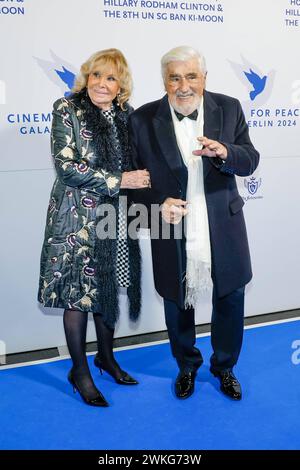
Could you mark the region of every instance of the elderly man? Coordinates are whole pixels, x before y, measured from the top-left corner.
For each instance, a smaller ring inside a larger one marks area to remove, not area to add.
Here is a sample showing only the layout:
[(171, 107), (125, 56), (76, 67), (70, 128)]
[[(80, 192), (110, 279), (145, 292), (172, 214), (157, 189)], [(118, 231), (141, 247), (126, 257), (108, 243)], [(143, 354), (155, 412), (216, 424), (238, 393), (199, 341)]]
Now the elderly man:
[[(136, 202), (143, 202), (149, 207), (153, 204), (161, 204), (162, 223), (170, 226), (172, 230), (169, 239), (163, 236), (152, 238), (152, 252), (155, 287), (164, 300), (165, 316), (172, 353), (180, 368), (175, 383), (175, 393), (178, 398), (186, 398), (192, 395), (197, 371), (203, 361), (200, 351), (195, 346), (195, 331), (194, 308), (211, 282), (213, 287), (211, 331), (212, 353), (210, 370), (220, 381), (220, 389), (226, 395), (238, 401), (242, 396), (241, 387), (232, 370), (238, 359), (243, 339), (244, 290), (252, 275), (246, 230), (242, 208), (244, 203), (237, 189), (235, 176), (250, 176), (259, 163), (259, 155), (251, 143), (246, 122), (239, 101), (231, 97), (205, 91), (206, 69), (204, 57), (191, 47), (181, 46), (170, 51), (162, 57), (162, 74), (167, 94), (160, 100), (146, 104), (131, 114), (129, 124), (134, 160), (137, 168), (147, 168), (151, 175), (151, 188), (139, 191), (135, 196)], [(185, 228), (182, 237), (174, 236), (176, 225), (185, 220)]]

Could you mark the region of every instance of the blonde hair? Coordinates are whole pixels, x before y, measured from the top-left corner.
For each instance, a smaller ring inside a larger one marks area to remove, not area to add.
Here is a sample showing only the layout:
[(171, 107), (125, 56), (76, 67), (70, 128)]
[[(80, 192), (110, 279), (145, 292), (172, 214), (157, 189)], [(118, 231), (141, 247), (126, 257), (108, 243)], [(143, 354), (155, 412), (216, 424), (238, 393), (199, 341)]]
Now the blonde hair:
[(75, 83), (71, 92), (77, 93), (83, 90), (87, 85), (89, 75), (99, 66), (105, 68), (108, 66), (115, 66), (120, 87), (120, 92), (118, 95), (118, 102), (122, 110), (124, 110), (123, 106), (130, 98), (132, 91), (132, 78), (126, 59), (120, 50), (113, 48), (97, 51), (85, 62), (81, 65), (80, 71), (76, 78)]

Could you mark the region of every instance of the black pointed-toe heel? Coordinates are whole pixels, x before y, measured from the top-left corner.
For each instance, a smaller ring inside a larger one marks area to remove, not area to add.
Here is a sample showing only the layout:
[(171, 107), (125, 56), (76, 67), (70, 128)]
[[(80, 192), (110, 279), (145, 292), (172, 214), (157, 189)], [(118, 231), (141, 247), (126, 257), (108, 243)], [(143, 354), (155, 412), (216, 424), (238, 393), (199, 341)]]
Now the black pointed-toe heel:
[(71, 370), (68, 375), (68, 380), (72, 386), (73, 388), (73, 393), (76, 393), (77, 390), (83, 400), (87, 405), (99, 407), (108, 407), (109, 405), (107, 401), (106, 401), (104, 397), (99, 390), (97, 390), (97, 394), (94, 398), (90, 398), (86, 397), (80, 388), (73, 375), (72, 370)]
[(94, 359), (94, 363), (95, 365), (99, 370), (102, 376), (103, 374), (103, 370), (113, 377), (116, 382), (117, 383), (121, 385), (137, 385), (139, 382), (128, 374), (128, 373), (122, 370), (121, 371), (121, 377), (117, 377), (115, 376), (105, 368), (101, 362), (99, 357), (97, 353)]

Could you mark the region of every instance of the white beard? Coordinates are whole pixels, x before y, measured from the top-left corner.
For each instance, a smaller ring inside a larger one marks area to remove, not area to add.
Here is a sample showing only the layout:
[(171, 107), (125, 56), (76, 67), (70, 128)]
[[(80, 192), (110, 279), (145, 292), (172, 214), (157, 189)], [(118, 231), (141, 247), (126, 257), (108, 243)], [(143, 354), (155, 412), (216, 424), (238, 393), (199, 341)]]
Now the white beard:
[(183, 103), (180, 107), (177, 102), (174, 102), (170, 100), (170, 103), (174, 109), (176, 111), (186, 116), (187, 115), (191, 114), (193, 111), (199, 107), (201, 99), (201, 97), (197, 96), (195, 96), (193, 101), (194, 102), (185, 104)]

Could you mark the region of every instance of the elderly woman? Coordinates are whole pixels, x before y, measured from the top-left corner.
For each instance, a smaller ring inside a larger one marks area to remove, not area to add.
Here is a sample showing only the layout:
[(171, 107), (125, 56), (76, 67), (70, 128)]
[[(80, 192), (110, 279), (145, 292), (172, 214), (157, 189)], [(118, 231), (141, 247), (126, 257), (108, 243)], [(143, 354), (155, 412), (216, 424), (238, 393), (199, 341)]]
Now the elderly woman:
[[(140, 257), (138, 240), (127, 237), (124, 202), (119, 208), (119, 196), (126, 193), (126, 189), (144, 188), (150, 186), (149, 173), (145, 170), (131, 171), (131, 158), (128, 142), (127, 121), (131, 108), (127, 103), (131, 93), (131, 78), (127, 63), (122, 53), (114, 48), (95, 53), (82, 66), (71, 96), (54, 102), (51, 144), (57, 177), (52, 190), (46, 223), (45, 237), (41, 258), (41, 268), (38, 300), (46, 307), (63, 308), (66, 340), (73, 364), (68, 376), (69, 381), (89, 406), (108, 406), (107, 402), (94, 383), (88, 365), (85, 350), (88, 311), (93, 313), (97, 337), (98, 353), (95, 358), (95, 366), (107, 372), (121, 385), (131, 385), (139, 383), (119, 367), (113, 355), (113, 342), (114, 328), (119, 314), (118, 287), (126, 287), (129, 300), (129, 312), (131, 320), (136, 320), (140, 310)], [(115, 209), (108, 214), (116, 214), (115, 234), (109, 237), (97, 230), (105, 218), (107, 207)]]

